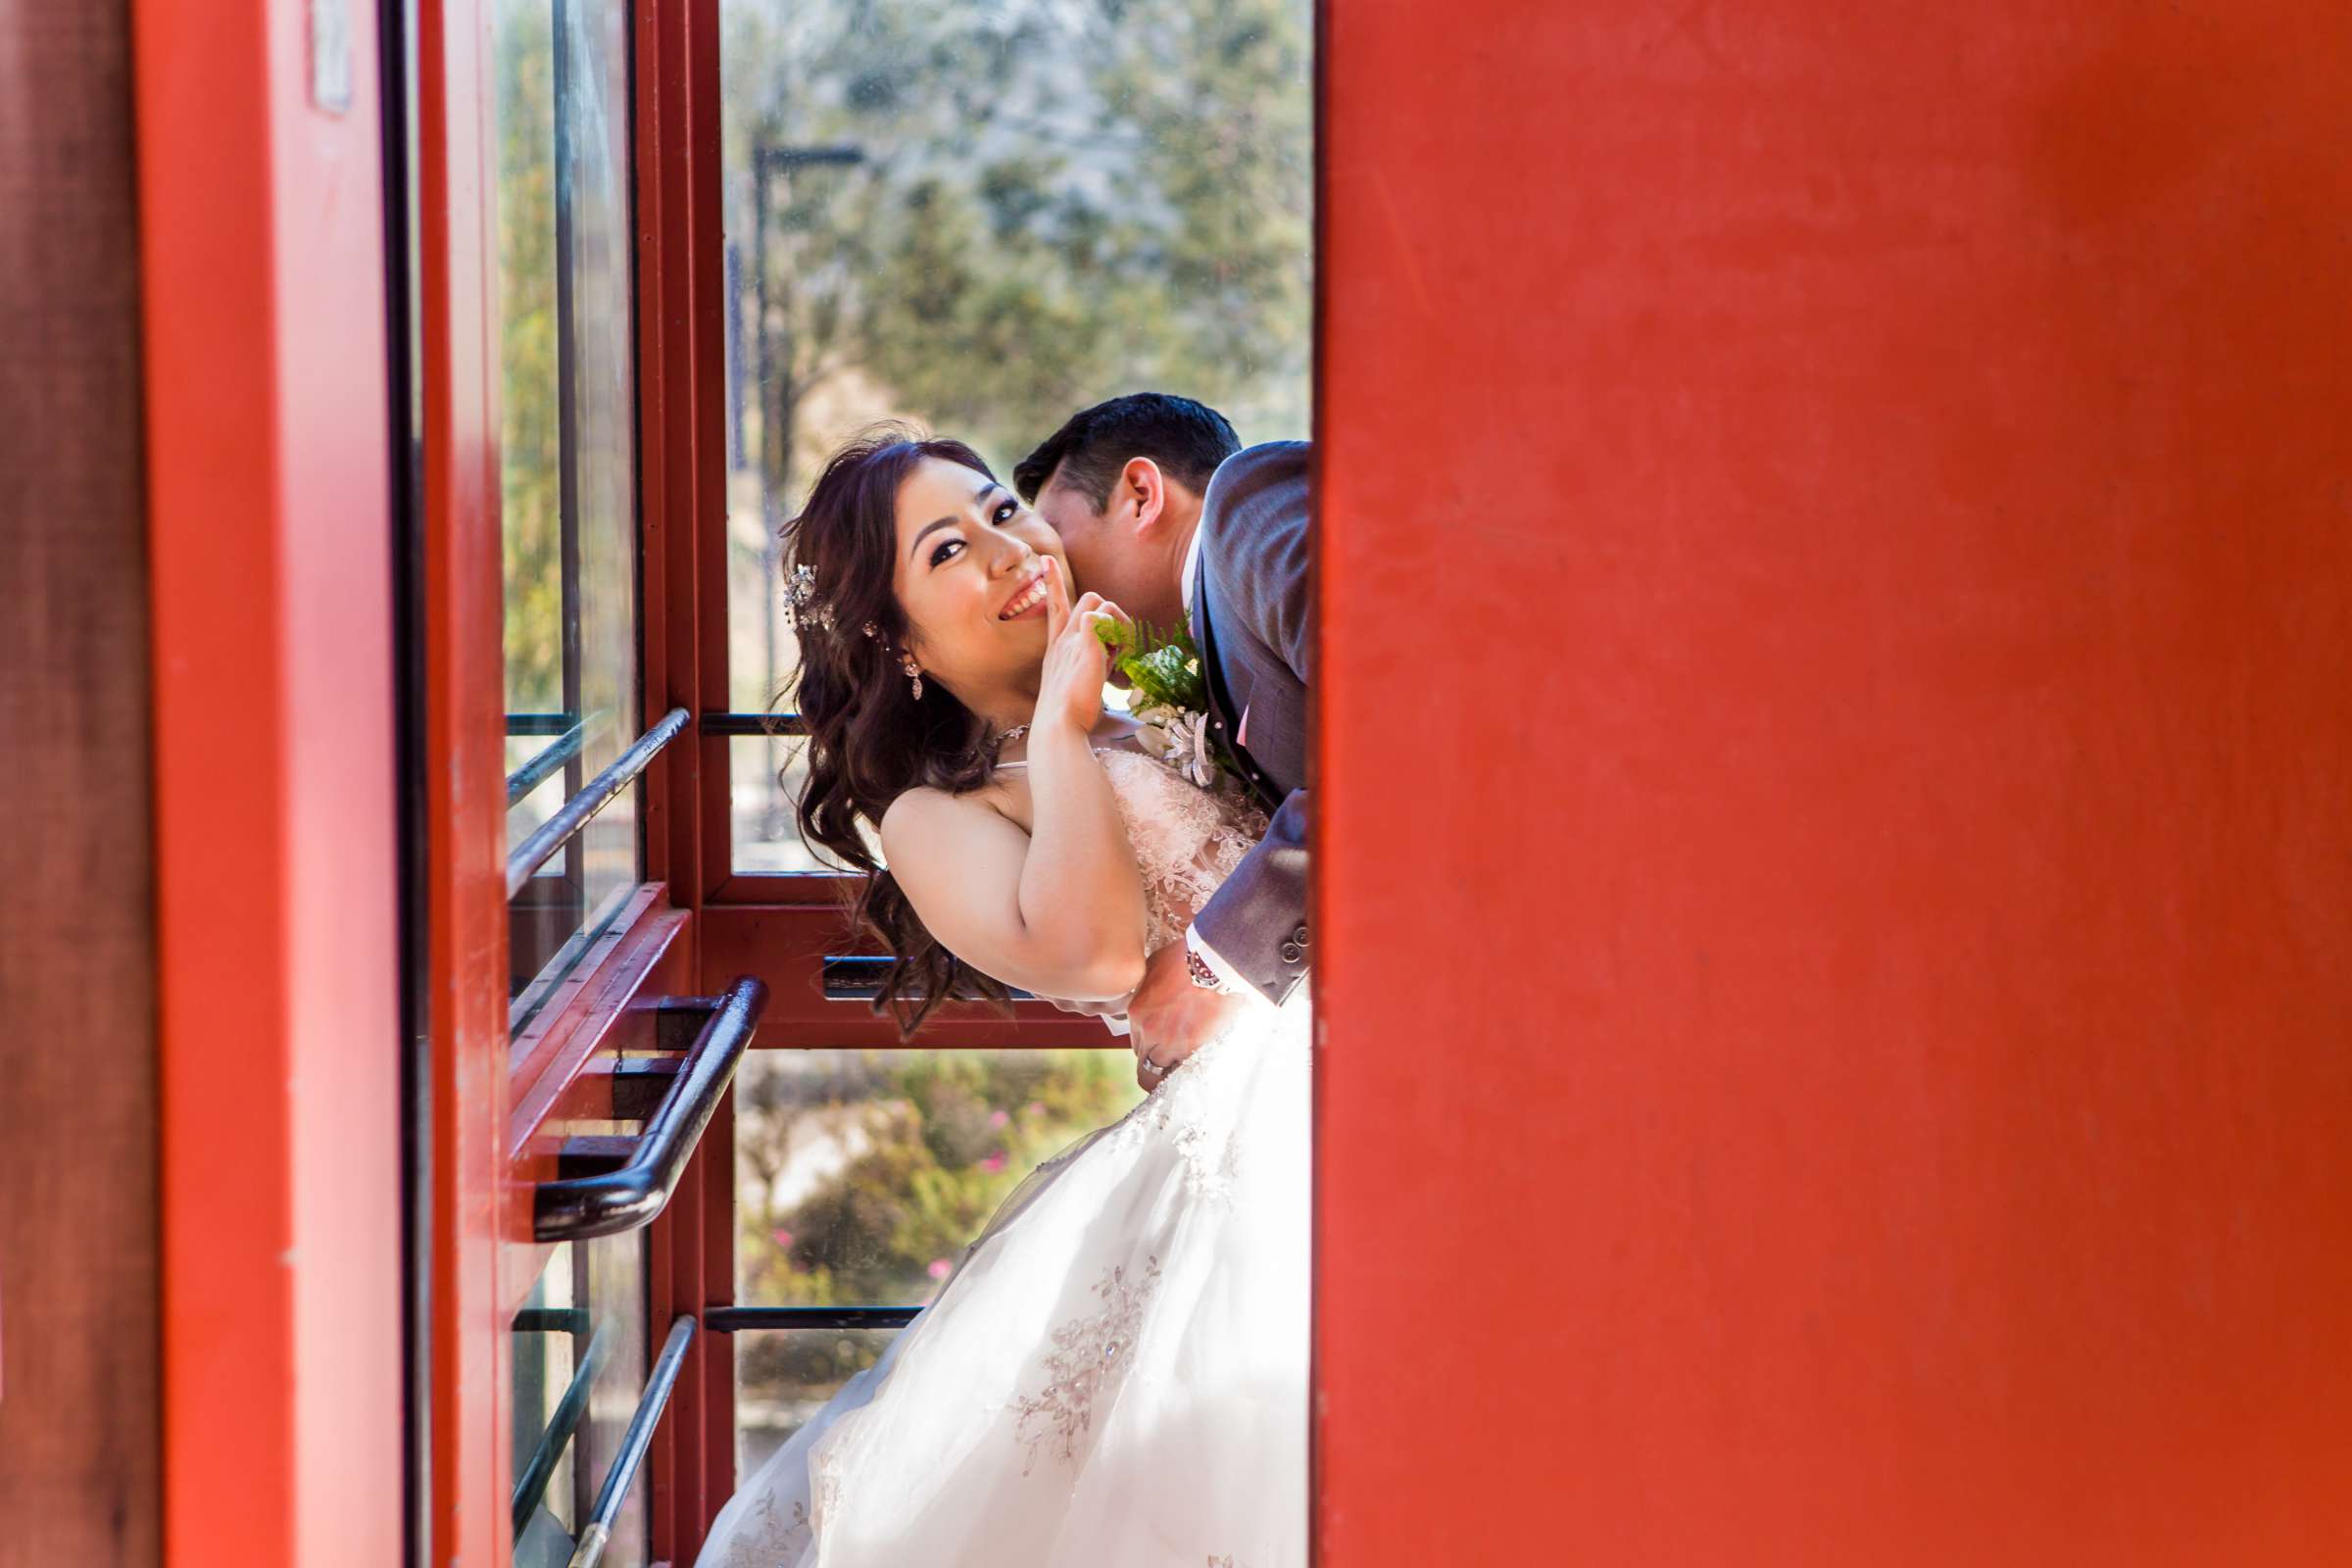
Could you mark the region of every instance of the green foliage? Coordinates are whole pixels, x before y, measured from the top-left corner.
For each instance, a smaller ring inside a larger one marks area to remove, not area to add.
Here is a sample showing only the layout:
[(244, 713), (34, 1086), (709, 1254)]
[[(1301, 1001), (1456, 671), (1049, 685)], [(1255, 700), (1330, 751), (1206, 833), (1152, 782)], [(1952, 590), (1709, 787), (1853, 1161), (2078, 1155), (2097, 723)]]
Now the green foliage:
[[(842, 1081), (796, 1092), (790, 1079), (747, 1084), (737, 1142), (757, 1190), (768, 1200), (742, 1203), (744, 1300), (766, 1304), (865, 1304), (921, 1299), (943, 1261), (951, 1264), (1029, 1168), (1088, 1131), (1113, 1120), (1136, 1098), (1123, 1052), (861, 1053), (858, 1069)], [(803, 1195), (781, 1204), (773, 1196), (797, 1138), (811, 1135), (860, 1147), (855, 1158)]]
[[(911, 1304), (925, 1299), (1016, 1185), (1042, 1160), (1115, 1118), (1138, 1099), (1126, 1053), (1108, 1050), (985, 1052), (926, 1051), (842, 1053), (832, 1074), (760, 1070), (758, 1060), (738, 1078), (739, 1298), (749, 1305)], [(799, 1333), (750, 1336), (740, 1348), (746, 1387), (817, 1390), (872, 1361), (887, 1337)], [(797, 1151), (805, 1158), (812, 1144), (858, 1151), (834, 1172), (780, 1199)]]
[(563, 708), (559, 492), (553, 22), (547, 7), (501, 8), (495, 61), (499, 162), (497, 208), (502, 535), (504, 545), (506, 699), (509, 711), (555, 710)]
[(1112, 664), (1131, 683), (1138, 710), (1148, 707), (1170, 707), (1195, 712), (1207, 710), (1208, 698), (1200, 651), (1184, 625), (1166, 631), (1141, 623), (1128, 625), (1105, 621), (1097, 625), (1097, 634), (1110, 652)]

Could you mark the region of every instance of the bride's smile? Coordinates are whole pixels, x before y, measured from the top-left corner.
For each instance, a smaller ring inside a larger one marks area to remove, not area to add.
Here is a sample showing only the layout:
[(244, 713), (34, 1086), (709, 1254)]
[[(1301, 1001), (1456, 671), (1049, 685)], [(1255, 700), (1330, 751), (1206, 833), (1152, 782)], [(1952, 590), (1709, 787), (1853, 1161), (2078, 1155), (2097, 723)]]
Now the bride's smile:
[(1001, 707), (1023, 717), (1034, 701), (1038, 668), (1046, 648), (1050, 577), (1057, 572), (1068, 587), (1068, 563), (1058, 536), (1039, 514), (990, 476), (945, 458), (927, 457), (906, 475), (898, 492), (895, 513), (898, 546), (893, 590), (906, 620), (906, 647), (929, 677), (936, 679), (977, 711), (994, 713)]
[(1041, 561), (1039, 568), (1016, 590), (1012, 599), (999, 613), (998, 618), (1005, 621), (1042, 616), (1047, 599), (1046, 568)]

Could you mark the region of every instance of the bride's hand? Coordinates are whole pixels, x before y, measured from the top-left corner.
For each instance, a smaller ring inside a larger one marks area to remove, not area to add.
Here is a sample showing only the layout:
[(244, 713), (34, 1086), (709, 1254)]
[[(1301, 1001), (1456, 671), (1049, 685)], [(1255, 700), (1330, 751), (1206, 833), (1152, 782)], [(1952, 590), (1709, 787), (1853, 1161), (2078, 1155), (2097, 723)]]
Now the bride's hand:
[(1064, 722), (1082, 734), (1090, 732), (1101, 715), (1103, 690), (1108, 670), (1108, 652), (1096, 629), (1104, 623), (1127, 625), (1125, 612), (1091, 591), (1072, 604), (1064, 571), (1056, 558), (1046, 557), (1048, 643), (1034, 723), (1041, 728)]

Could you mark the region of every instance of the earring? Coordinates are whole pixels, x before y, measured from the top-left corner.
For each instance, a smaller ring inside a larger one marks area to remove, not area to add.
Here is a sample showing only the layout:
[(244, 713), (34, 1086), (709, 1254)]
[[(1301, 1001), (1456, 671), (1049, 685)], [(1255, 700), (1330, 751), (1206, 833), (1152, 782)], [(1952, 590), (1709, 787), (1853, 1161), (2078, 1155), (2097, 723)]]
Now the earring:
[(912, 699), (919, 703), (923, 694), (923, 683), (921, 677), (921, 668), (911, 654), (904, 654), (902, 658), (902, 666), (910, 679)]

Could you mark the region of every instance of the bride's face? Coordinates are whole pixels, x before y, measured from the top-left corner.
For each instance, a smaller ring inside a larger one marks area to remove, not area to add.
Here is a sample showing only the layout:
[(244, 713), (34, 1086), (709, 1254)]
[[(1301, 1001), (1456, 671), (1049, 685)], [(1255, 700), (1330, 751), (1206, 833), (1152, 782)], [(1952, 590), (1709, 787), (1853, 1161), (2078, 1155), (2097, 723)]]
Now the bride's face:
[(1043, 562), (1051, 556), (1067, 583), (1068, 563), (1055, 532), (1008, 489), (971, 468), (937, 457), (925, 459), (902, 483), (896, 500), (897, 551), (893, 588), (909, 623), (908, 647), (924, 668), (957, 692), (984, 690), (1038, 666), (1048, 642)]

